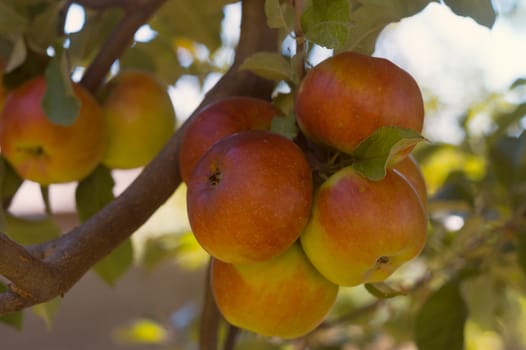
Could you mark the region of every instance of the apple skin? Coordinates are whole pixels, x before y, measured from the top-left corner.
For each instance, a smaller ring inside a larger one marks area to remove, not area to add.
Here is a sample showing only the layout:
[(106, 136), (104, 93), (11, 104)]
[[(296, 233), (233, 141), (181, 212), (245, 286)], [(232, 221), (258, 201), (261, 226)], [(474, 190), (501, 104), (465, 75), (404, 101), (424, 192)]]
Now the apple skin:
[(106, 145), (103, 116), (100, 106), (91, 94), (78, 85), (73, 84), (75, 95), (79, 98), (81, 105), (78, 117), (72, 125), (68, 126), (57, 125), (48, 120), (41, 106), (42, 100), (46, 90), (46, 83), (43, 76), (37, 76), (11, 91), (6, 99), (0, 119), (0, 144), (2, 153), (21, 177), (46, 185), (54, 183), (62, 183), (80, 180), (92, 172), (100, 162)]
[(187, 182), (190, 175), (198, 161), (209, 148), (216, 142), (225, 137), (238, 132), (246, 130), (268, 130), (274, 117), (280, 114), (280, 111), (268, 101), (251, 97), (233, 96), (218, 101), (210, 104), (198, 112), (189, 124), (182, 141), (179, 162), (180, 171), (183, 181)]
[(415, 158), (411, 155), (410, 155), (401, 161), (394, 165), (393, 169), (406, 179), (408, 183), (412, 186), (417, 193), (425, 210), (427, 207), (427, 202), (428, 198), (427, 191), (427, 186), (425, 180), (418, 164)]
[(214, 258), (211, 268), (211, 286), (214, 298), (219, 309), (227, 321), (236, 326), (267, 336), (286, 338), (294, 338), (302, 336), (309, 332), (322, 322), (334, 303), (338, 292), (338, 286), (325, 279), (312, 265), (306, 257), (299, 244), (294, 244), (284, 253), (268, 261), (258, 263), (235, 265), (222, 262)]
[(112, 169), (130, 169), (145, 166), (162, 148), (175, 131), (176, 123), (176, 115), (166, 86), (150, 73), (136, 70), (132, 70), (119, 73), (106, 84), (101, 93), (100, 98), (108, 133), (108, 145), (102, 161), (106, 166)]
[(313, 206), (313, 214), (300, 239), (306, 254), (314, 265), (327, 279), (341, 286), (354, 286), (362, 283), (383, 281), (403, 263), (417, 256), (424, 247), (426, 239), (427, 219), (422, 205), (415, 191), (407, 181), (394, 171), (388, 170), (384, 179), (380, 181), (371, 181), (361, 176), (350, 166), (338, 171), (322, 184), (315, 195)]
[[(424, 107), (421, 92), (415, 80), (405, 71), (386, 59), (373, 57), (351, 52), (342, 52), (323, 61), (308, 72), (300, 85), (295, 103), (297, 120), (299, 126), (305, 135), (314, 141), (350, 154), (355, 148), (378, 128), (386, 126), (392, 126), (412, 129), (420, 133), (423, 125)], [(412, 148), (402, 151), (406, 156)]]
[(256, 131), (252, 130), (237, 133), (220, 140), (209, 149), (197, 164), (187, 184), (187, 209), (191, 228), (198, 242), (211, 256), (229, 263), (242, 263), (264, 261), (282, 253), (297, 240), (309, 218), (311, 210), (313, 185), (311, 170), (301, 150), (296, 144), (282, 136), (266, 131)]

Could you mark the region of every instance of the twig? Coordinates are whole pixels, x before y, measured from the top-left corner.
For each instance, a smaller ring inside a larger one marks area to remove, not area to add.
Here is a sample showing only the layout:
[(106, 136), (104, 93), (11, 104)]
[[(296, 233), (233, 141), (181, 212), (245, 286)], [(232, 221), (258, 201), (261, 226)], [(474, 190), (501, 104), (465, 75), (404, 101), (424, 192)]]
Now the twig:
[(218, 347), (218, 332), (221, 319), (221, 315), (218, 310), (213, 297), (210, 282), (210, 277), (211, 261), (210, 259), (207, 271), (205, 283), (205, 293), (201, 315), (200, 323), (199, 344), (199, 350), (216, 350)]

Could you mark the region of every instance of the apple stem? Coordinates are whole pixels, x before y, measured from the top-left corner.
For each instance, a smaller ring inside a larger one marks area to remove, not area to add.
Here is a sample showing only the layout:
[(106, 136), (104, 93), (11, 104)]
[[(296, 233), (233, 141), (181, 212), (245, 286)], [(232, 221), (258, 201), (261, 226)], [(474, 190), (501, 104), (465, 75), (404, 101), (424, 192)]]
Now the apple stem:
[(303, 0), (292, 0), (292, 4), (294, 8), (295, 18), (295, 29), (294, 33), (296, 45), (296, 50), (295, 54), (292, 59), (293, 68), (296, 75), (295, 82), (299, 84), (305, 75), (305, 50), (306, 52), (305, 38), (302, 27), (301, 22), (301, 16), (303, 12), (304, 4)]

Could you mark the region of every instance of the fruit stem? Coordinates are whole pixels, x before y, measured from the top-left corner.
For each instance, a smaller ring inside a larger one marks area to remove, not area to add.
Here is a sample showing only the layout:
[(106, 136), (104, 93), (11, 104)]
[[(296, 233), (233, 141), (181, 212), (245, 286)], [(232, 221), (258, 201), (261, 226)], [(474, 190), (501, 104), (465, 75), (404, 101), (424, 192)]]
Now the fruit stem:
[(301, 16), (303, 12), (304, 4), (303, 0), (292, 0), (292, 4), (294, 8), (295, 18), (295, 29), (294, 33), (296, 45), (296, 50), (295, 54), (292, 59), (293, 68), (296, 75), (295, 81), (299, 84), (305, 75), (305, 50), (306, 52), (305, 38), (302, 27), (301, 20)]

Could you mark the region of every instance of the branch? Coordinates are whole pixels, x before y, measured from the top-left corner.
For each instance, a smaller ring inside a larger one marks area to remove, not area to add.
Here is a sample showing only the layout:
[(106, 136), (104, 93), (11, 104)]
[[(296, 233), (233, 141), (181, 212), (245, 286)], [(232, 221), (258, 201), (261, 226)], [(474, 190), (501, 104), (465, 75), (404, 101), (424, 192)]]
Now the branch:
[[(97, 262), (116, 248), (138, 228), (168, 199), (181, 183), (178, 162), (179, 147), (183, 134), (192, 116), (187, 121), (174, 135), (163, 149), (143, 170), (133, 183), (118, 197), (85, 223), (57, 239), (31, 247), (26, 251), (20, 246), (3, 236), (0, 242), (0, 255), (6, 254), (7, 258), (2, 258), (0, 265), (0, 274), (10, 276), (11, 286), (7, 292), (0, 294), (0, 315), (19, 310), (51, 299), (66, 292)], [(251, 73), (237, 70), (240, 63), (249, 55), (258, 51), (275, 51), (277, 46), (276, 32), (268, 29), (263, 9), (264, 0), (244, 0), (243, 4), (242, 31), (233, 66), (229, 70), (205, 97), (201, 106), (228, 95), (240, 95), (269, 98), (273, 87), (273, 83), (257, 77)], [(161, 0), (152, 0), (149, 2), (159, 4)], [(110, 50), (102, 50), (110, 56)], [(29, 262), (22, 261), (29, 258)]]
[(134, 0), (81, 0), (77, 2), (85, 6), (93, 8), (102, 9), (113, 6), (119, 6), (125, 9), (125, 13), (120, 21), (105, 42), (101, 49), (84, 74), (80, 84), (92, 92), (95, 92), (103, 81), (105, 76), (116, 59), (122, 55), (132, 42), (135, 33), (160, 7), (166, 0), (144, 0), (140, 1)]

